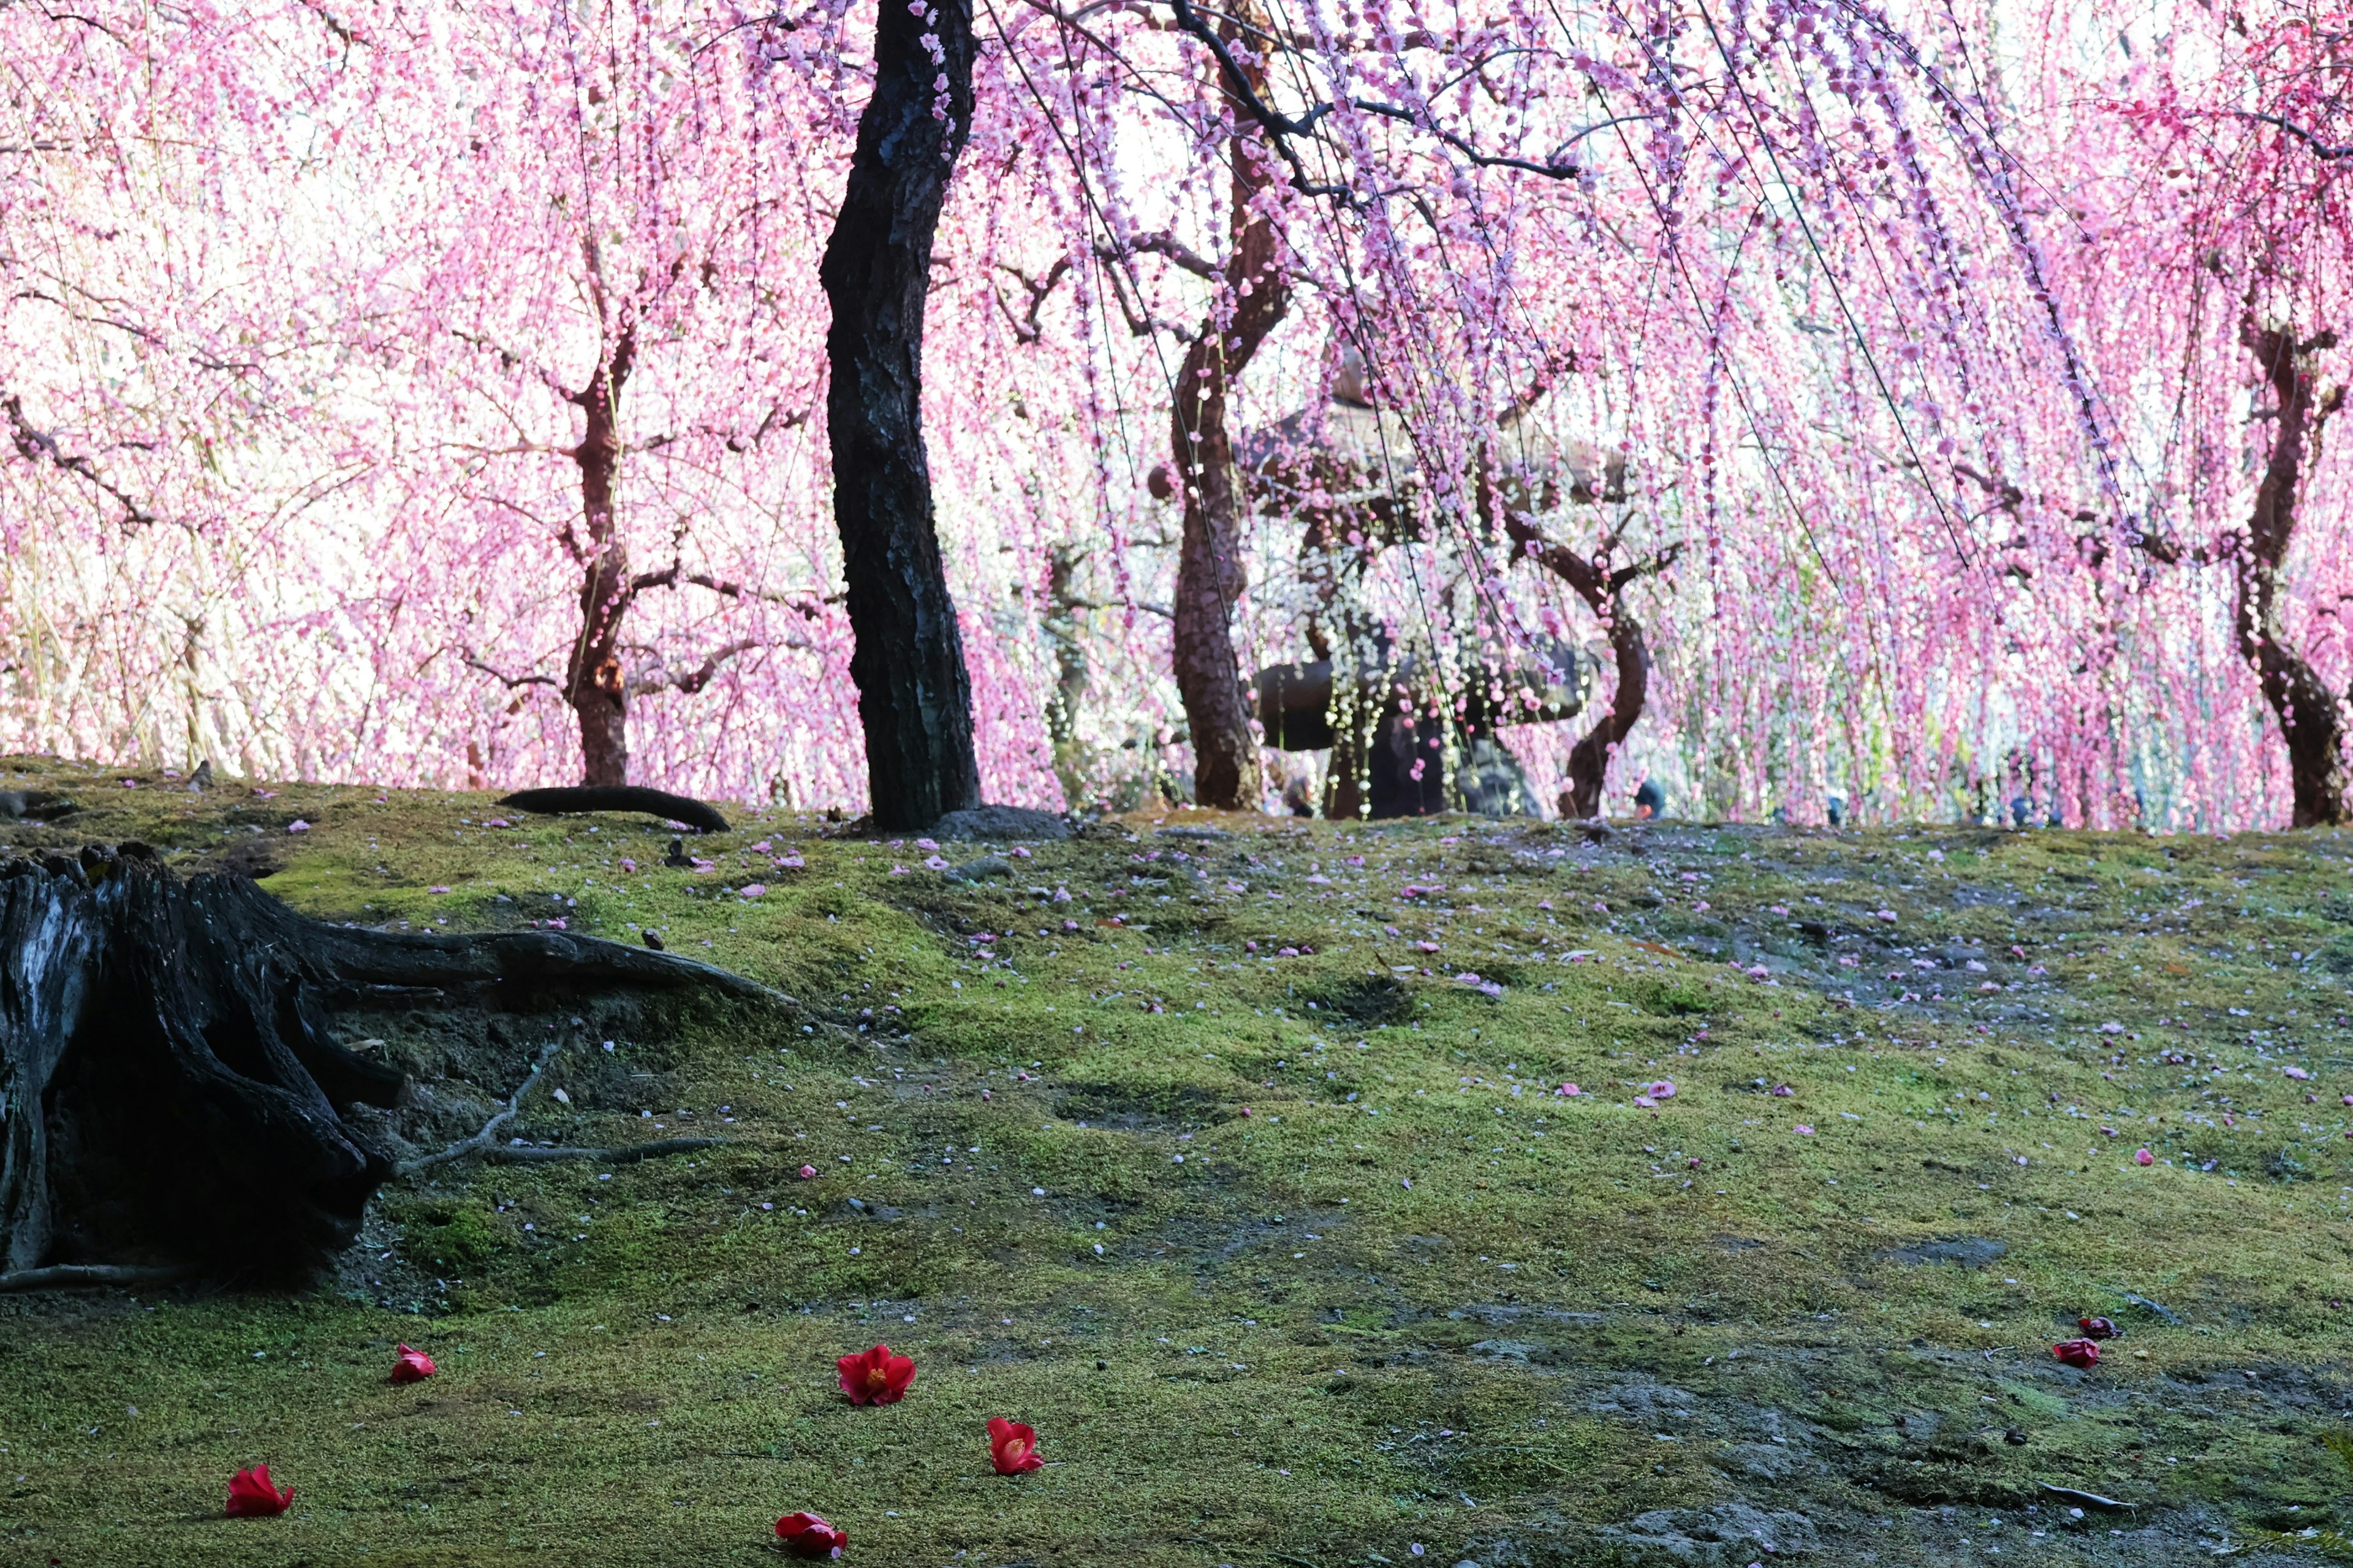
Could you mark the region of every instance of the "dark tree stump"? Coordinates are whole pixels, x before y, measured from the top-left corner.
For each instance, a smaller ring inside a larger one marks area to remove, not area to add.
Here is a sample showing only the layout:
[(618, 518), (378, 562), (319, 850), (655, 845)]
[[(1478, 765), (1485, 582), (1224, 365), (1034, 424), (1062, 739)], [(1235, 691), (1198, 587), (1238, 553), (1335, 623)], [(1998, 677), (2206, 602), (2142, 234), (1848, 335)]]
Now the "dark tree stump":
[(335, 1038), (332, 1014), (361, 1004), (439, 999), (516, 1007), (533, 999), (630, 989), (774, 997), (755, 984), (693, 961), (570, 933), (397, 934), (332, 925), (297, 914), (240, 876), (173, 877), (143, 845), (128, 845), (0, 861), (0, 1274), (65, 1266), (193, 1266), (248, 1274), (299, 1274), (351, 1243), (371, 1194), (394, 1171), (393, 1159), (345, 1120), (354, 1105), (391, 1106), (405, 1085), (401, 1072), (347, 1049)]

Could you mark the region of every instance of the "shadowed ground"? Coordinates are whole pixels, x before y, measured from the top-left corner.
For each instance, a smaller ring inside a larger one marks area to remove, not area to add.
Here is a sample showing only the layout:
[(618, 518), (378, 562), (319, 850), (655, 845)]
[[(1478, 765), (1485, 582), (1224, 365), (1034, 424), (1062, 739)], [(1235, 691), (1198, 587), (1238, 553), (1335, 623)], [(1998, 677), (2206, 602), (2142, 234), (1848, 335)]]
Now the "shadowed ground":
[[(638, 1164), (451, 1165), (385, 1189), (332, 1279), (303, 1294), (29, 1295), (0, 1304), (0, 1561), (72, 1563), (694, 1564), (759, 1561), (774, 1518), (807, 1507), (849, 1529), (852, 1561), (915, 1564), (1176, 1564), (1514, 1563), (2177, 1563), (2321, 1560), (2353, 1481), (2331, 1440), (2345, 1432), (2353, 931), (2344, 841), (2327, 834), (2177, 839), (1968, 830), (1835, 835), (1670, 824), (1613, 834), (1448, 820), (1389, 827), (1140, 818), (1037, 847), (858, 843), (779, 815), (691, 845), (709, 868), (664, 866), (670, 830), (635, 818), (504, 819), (488, 796), (225, 784), (201, 796), (19, 758), (0, 785), (65, 790), (85, 811), (5, 830), (26, 846), (142, 838), (176, 865), (240, 864), (308, 913), (401, 929), (508, 929), (542, 920), (710, 960), (796, 995), (815, 1011), (536, 1018), (509, 1042), (411, 1011), (365, 1048), (420, 1079), (385, 1139), (460, 1136), (518, 1086), (543, 1038), (564, 1042), (512, 1130), (532, 1142), (596, 1146), (720, 1134), (727, 1147)], [(904, 1404), (851, 1410), (833, 1388), (832, 1358), (881, 1339), (922, 1365)], [(259, 1459), (297, 1493), (281, 1520), (219, 1520), (228, 1472)], [(989, 1473), (983, 1426), (996, 1414), (1034, 1423), (1050, 1468), (1011, 1482)], [(2125, 1329), (2088, 1373), (2052, 1360), (2081, 1312)], [(401, 1339), (443, 1369), (412, 1388), (383, 1381)]]

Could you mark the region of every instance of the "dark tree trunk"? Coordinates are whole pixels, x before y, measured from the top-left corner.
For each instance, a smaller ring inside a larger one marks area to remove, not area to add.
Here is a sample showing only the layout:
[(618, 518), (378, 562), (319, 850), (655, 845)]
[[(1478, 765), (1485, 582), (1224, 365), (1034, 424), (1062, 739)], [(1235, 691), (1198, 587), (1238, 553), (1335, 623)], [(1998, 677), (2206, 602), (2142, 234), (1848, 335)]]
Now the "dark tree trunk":
[(1522, 513), (1506, 510), (1504, 521), (1515, 552), (1525, 553), (1568, 584), (1600, 620), (1611, 646), (1617, 679), (1608, 710), (1573, 749), (1569, 760), (1569, 785), (1563, 806), (1564, 816), (1587, 819), (1602, 814), (1607, 769), (1611, 757), (1636, 726), (1645, 708), (1651, 660), (1643, 626), (1626, 603), (1626, 592), (1634, 583), (1665, 569), (1680, 552), (1674, 545), (1642, 563), (1610, 570), (1606, 547), (1589, 558), (1546, 539)]
[(1605, 621), (1611, 647), (1617, 679), (1609, 710), (1577, 744), (1570, 753), (1567, 816), (1584, 820), (1602, 814), (1607, 768), (1613, 753), (1631, 731), (1644, 710), (1651, 661), (1643, 627), (1616, 595)]
[[(1232, 384), (1287, 311), (1289, 292), (1274, 223), (1250, 204), (1271, 185), (1271, 153), (1229, 84), (1220, 81), (1237, 130), (1227, 144), (1231, 161), (1230, 228), (1233, 239), (1222, 285), (1225, 298), (1209, 313), (1185, 357), (1176, 384), (1172, 418), (1173, 446), (1184, 512), (1173, 620), (1173, 665), (1196, 753), (1195, 800), (1200, 806), (1255, 810), (1261, 791), (1259, 752), (1231, 633), (1231, 615), (1244, 584), (1239, 537), (1242, 501), (1227, 415)], [(1221, 35), (1240, 60), (1256, 60), (1264, 22), (1256, 5), (1243, 4), (1221, 25)], [(1263, 87), (1263, 71), (1250, 66), (1253, 91)]]
[(965, 142), (973, 111), (971, 0), (931, 0), (920, 17), (898, 0), (883, 0), (877, 16), (874, 93), (863, 112), (844, 199), (819, 270), (830, 303), (828, 414), (837, 524), (844, 548), (848, 610), (856, 641), (851, 664), (866, 739), (873, 826), (912, 830), (980, 803), (969, 681), (937, 540), (920, 405), (924, 315), (935, 231), (954, 160)]
[(505, 1007), (596, 990), (704, 987), (753, 995), (762, 988), (708, 966), (594, 939), (548, 931), (463, 936), (392, 934), (330, 925), (297, 915), (239, 876), (171, 877), (141, 845), (0, 862), (0, 1279), (46, 1265), (185, 1265), (269, 1274), (299, 1272), (350, 1243), (370, 1195), (395, 1170), (390, 1157), (345, 1120), (355, 1104), (392, 1105), (405, 1081), (399, 1072), (343, 1048), (331, 1017), (343, 1009), (483, 998)]
[(599, 365), (586, 387), (570, 397), (586, 414), (585, 436), (571, 454), (580, 470), (586, 554), (581, 598), (582, 626), (568, 663), (564, 691), (578, 720), (583, 751), (583, 784), (589, 785), (622, 785), (628, 783), (627, 683), (620, 658), (621, 626), (630, 595), (628, 554), (616, 529), (615, 483), (620, 453), (617, 406), (632, 363), (634, 329), (624, 329), (609, 360)]
[(2255, 356), (2277, 402), (2275, 431), (2244, 540), (2235, 552), (2235, 627), (2240, 650), (2258, 672), (2264, 698), (2282, 725), (2291, 763), (2294, 826), (2342, 824), (2348, 818), (2348, 784), (2344, 756), (2345, 708), (2305, 658), (2286, 642), (2280, 615), (2280, 576), (2295, 534), (2299, 485), (2327, 420), (2343, 404), (2343, 387), (2318, 394), (2310, 355), (2336, 341), (2330, 332), (2299, 345), (2290, 329), (2261, 329), (2252, 320), (2242, 325), (2242, 342)]

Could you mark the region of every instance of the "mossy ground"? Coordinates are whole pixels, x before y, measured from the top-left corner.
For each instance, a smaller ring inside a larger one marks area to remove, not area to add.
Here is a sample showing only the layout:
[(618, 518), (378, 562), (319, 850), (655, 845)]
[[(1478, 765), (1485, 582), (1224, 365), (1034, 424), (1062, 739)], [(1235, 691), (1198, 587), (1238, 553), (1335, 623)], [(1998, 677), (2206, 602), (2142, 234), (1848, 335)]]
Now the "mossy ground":
[[(849, 1530), (852, 1561), (910, 1564), (1277, 1564), (1674, 1562), (1822, 1561), (2173, 1563), (2339, 1522), (2353, 1206), (2350, 842), (2327, 833), (2193, 839), (1947, 829), (1835, 835), (1662, 823), (1589, 840), (1574, 826), (1134, 818), (1001, 858), (1010, 875), (956, 880), (915, 844), (839, 839), (823, 822), (774, 816), (690, 846), (710, 869), (666, 868), (667, 831), (637, 818), (497, 818), (490, 796), (226, 783), (210, 793), (16, 758), (0, 783), (68, 789), (83, 813), (6, 830), (21, 845), (144, 838), (185, 868), (237, 858), (296, 906), (332, 919), (482, 928), (542, 919), (707, 957), (789, 992), (797, 1008), (690, 1016), (644, 1039), (578, 1039), (521, 1131), (582, 1144), (719, 1131), (725, 1149), (622, 1167), (467, 1167), (385, 1191), (366, 1248), (315, 1291), (34, 1296), (0, 1303), (0, 1552), (35, 1564), (695, 1564), (758, 1560), (778, 1513), (811, 1508)], [(834, 1390), (833, 1358), (881, 1339), (922, 1365), (902, 1405), (854, 1410)], [(221, 1520), (227, 1475), (260, 1460), (298, 1489), (283, 1519)], [(997, 1414), (1035, 1423), (1050, 1468), (1013, 1481), (989, 1472), (983, 1426)], [(2052, 1360), (2080, 1312), (2127, 1329), (2089, 1373)], [(405, 1339), (441, 1364), (429, 1384), (387, 1386), (392, 1345)], [(392, 1047), (429, 1058), (430, 1019)]]

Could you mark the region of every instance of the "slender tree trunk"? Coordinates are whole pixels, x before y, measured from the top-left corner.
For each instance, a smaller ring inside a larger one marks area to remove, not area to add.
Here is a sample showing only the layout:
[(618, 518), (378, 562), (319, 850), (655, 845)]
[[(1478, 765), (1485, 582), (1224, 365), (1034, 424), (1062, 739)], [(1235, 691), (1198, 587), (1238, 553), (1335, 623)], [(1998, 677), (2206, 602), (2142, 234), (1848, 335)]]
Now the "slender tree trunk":
[(1631, 731), (1644, 710), (1651, 661), (1643, 627), (1615, 594), (1609, 609), (1605, 614), (1606, 629), (1612, 647), (1617, 680), (1609, 710), (1572, 750), (1569, 760), (1569, 816), (1587, 819), (1601, 814), (1607, 769), (1611, 755)]
[(2282, 725), (2291, 764), (2294, 826), (2340, 824), (2348, 819), (2348, 783), (2344, 757), (2346, 708), (2303, 657), (2286, 643), (2280, 616), (2280, 577), (2294, 535), (2298, 487), (2328, 418), (2343, 404), (2343, 388), (2317, 395), (2310, 354), (2336, 342), (2331, 332), (2299, 345), (2290, 329), (2261, 329), (2251, 319), (2242, 326), (2242, 342), (2255, 355), (2277, 401), (2275, 432), (2243, 542), (2236, 553), (2235, 626), (2240, 650), (2258, 672), (2264, 697)]
[(586, 413), (585, 435), (572, 455), (580, 471), (586, 558), (581, 597), (581, 629), (567, 668), (565, 693), (579, 721), (584, 762), (583, 783), (593, 786), (628, 784), (627, 691), (619, 646), (629, 581), (627, 551), (617, 531), (615, 484), (620, 454), (617, 405), (631, 365), (634, 329), (624, 329), (609, 360), (599, 366), (586, 387), (570, 397)]
[(924, 314), (936, 227), (954, 160), (965, 142), (973, 112), (971, 0), (928, 0), (918, 16), (899, 0), (883, 0), (877, 16), (874, 93), (863, 112), (844, 199), (819, 270), (830, 303), (828, 414), (837, 524), (844, 547), (848, 609), (856, 642), (851, 663), (867, 747), (873, 826), (914, 829), (980, 803), (968, 677), (938, 542), (919, 406)]
[(1571, 751), (1566, 815), (1583, 819), (1600, 815), (1609, 761), (1637, 724), (1645, 708), (1651, 661), (1644, 628), (1624, 601), (1626, 591), (1634, 583), (1663, 569), (1681, 549), (1678, 544), (1639, 565), (1609, 570), (1603, 554), (1589, 558), (1548, 541), (1521, 513), (1505, 510), (1505, 528), (1515, 552), (1528, 555), (1570, 585), (1600, 620), (1611, 645), (1617, 681), (1609, 710)]
[[(1173, 663), (1196, 753), (1196, 804), (1227, 809), (1255, 809), (1261, 789), (1258, 748), (1232, 637), (1230, 617), (1245, 582), (1239, 543), (1243, 500), (1227, 420), (1231, 386), (1288, 310), (1288, 279), (1281, 266), (1279, 236), (1271, 218), (1251, 204), (1271, 185), (1271, 152), (1223, 83), (1237, 129), (1230, 141), (1232, 245), (1222, 291), (1182, 363), (1175, 391), (1171, 434), (1185, 510), (1173, 617)], [(1241, 60), (1254, 60), (1261, 39), (1244, 29), (1264, 26), (1257, 5), (1237, 5), (1220, 32)], [(1262, 71), (1250, 66), (1253, 89), (1263, 87)]]

